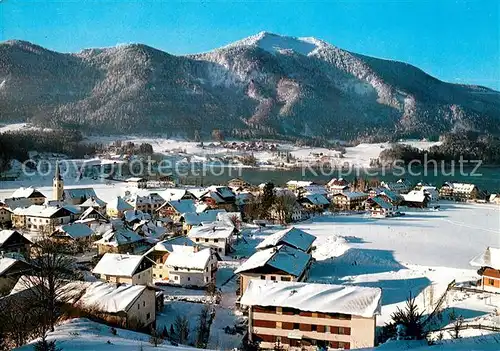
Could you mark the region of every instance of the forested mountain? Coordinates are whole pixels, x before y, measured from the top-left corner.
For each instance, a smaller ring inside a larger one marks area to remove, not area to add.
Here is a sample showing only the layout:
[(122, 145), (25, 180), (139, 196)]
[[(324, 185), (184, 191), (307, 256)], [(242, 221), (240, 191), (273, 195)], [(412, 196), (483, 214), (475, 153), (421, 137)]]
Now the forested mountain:
[(157, 133), (194, 135), (195, 131), (208, 136), (213, 129), (220, 129), (229, 134), (243, 136), (310, 136), (350, 140), (358, 137), (375, 136), (382, 138), (398, 136), (429, 137), (455, 130), (500, 132), (500, 93), (483, 87), (445, 83), (408, 64), (373, 58), (349, 52), (314, 38), (291, 38), (264, 32), (212, 51), (197, 55), (175, 56), (144, 45), (135, 44), (103, 49), (90, 49), (74, 54), (57, 53), (27, 42), (11, 41), (0, 43), (0, 122), (29, 121), (48, 127), (59, 126), (97, 133)]

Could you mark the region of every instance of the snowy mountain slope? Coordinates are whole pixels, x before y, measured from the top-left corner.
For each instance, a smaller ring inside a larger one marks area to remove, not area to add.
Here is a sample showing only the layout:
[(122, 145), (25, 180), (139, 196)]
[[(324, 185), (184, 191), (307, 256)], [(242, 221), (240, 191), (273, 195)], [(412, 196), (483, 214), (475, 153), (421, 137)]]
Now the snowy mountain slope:
[(481, 87), (459, 85), (442, 82), (405, 63), (373, 58), (345, 51), (316, 38), (295, 38), (262, 32), (212, 51), (190, 56), (175, 56), (144, 45), (134, 44), (102, 49), (89, 49), (76, 54), (60, 54), (23, 41), (9, 41), (0, 44), (0, 121), (31, 121), (48, 127), (59, 125), (101, 133), (160, 132), (193, 134), (196, 130), (207, 136), (215, 127), (237, 136), (318, 136), (348, 139), (369, 134), (385, 137), (393, 135), (430, 136), (458, 128), (481, 130), (499, 133), (500, 93)]

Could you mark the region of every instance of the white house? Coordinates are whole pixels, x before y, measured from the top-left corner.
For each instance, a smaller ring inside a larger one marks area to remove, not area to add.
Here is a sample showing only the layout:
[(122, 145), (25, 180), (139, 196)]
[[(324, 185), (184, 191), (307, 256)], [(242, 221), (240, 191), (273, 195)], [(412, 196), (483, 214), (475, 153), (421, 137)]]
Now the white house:
[(111, 322), (127, 328), (134, 328), (138, 326), (147, 327), (154, 324), (156, 319), (156, 293), (153, 288), (143, 285), (113, 284), (99, 281), (95, 282), (73, 281), (60, 288), (58, 294), (61, 298), (79, 308), (95, 313), (99, 317)]
[(220, 256), (224, 256), (232, 250), (232, 246), (236, 229), (231, 226), (227, 226), (218, 222), (208, 224), (194, 227), (188, 232), (187, 236), (197, 244), (206, 247), (214, 248)]
[(92, 273), (97, 276), (102, 280), (115, 283), (123, 283), (135, 285), (145, 285), (152, 284), (152, 267), (154, 262), (145, 256), (141, 255), (118, 254), (112, 253), (106, 253), (94, 268)]
[(218, 256), (212, 248), (198, 249), (198, 246), (184, 246), (182, 247), (174, 247), (174, 250), (168, 256), (163, 266), (163, 270), (164, 274), (162, 280), (164, 282), (175, 285), (188, 286), (203, 287), (210, 283), (215, 283), (216, 277)]

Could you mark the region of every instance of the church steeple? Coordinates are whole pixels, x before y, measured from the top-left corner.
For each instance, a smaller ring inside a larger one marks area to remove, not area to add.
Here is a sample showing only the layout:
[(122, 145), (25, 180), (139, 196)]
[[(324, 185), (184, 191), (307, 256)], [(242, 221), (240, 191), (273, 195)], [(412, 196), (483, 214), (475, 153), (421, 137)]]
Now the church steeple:
[(64, 183), (61, 174), (60, 175), (59, 163), (60, 162), (56, 161), (54, 178), (53, 179), (53, 200), (62, 201), (63, 199)]

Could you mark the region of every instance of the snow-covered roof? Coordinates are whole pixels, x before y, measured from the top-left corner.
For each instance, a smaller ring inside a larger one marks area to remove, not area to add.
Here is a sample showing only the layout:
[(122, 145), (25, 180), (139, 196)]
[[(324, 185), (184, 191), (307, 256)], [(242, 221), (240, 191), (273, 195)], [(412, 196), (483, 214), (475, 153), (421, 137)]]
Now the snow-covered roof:
[(124, 212), (124, 217), (125, 221), (130, 222), (137, 220), (141, 221), (142, 220), (149, 220), (151, 219), (151, 215), (147, 213), (144, 213), (140, 210), (135, 210), (131, 209), (133, 210), (128, 210)]
[(195, 247), (191, 246), (187, 246), (184, 250), (175, 250), (169, 254), (165, 262), (166, 266), (182, 268), (187, 268), (197, 270), (204, 270), (208, 264), (210, 260), (212, 253), (211, 249), (206, 248), (196, 252)]
[(303, 311), (330, 313), (339, 313), (370, 318), (381, 312), (381, 300), (382, 292), (380, 288), (365, 287), (342, 285), (320, 284), (296, 282), (282, 282), (266, 280), (250, 280), (249, 284), (244, 294), (241, 299), (241, 304), (248, 306), (269, 306), (293, 308)]
[[(105, 217), (93, 207), (89, 207), (80, 215), (79, 220), (82, 221), (86, 220), (90, 215), (95, 214), (101, 219), (103, 220), (107, 220), (106, 217)], [(93, 218), (89, 218), (92, 219), (93, 221)]]
[(351, 200), (354, 199), (358, 199), (367, 198), (368, 196), (369, 195), (363, 192), (352, 192), (348, 191), (346, 192), (342, 192), (334, 194), (333, 196), (344, 196), (349, 199)]
[(24, 236), (19, 232), (15, 230), (1, 230), (0, 233), (0, 246), (4, 244), (11, 236), (17, 233), (19, 235), (25, 238), (25, 240), (30, 241), (29, 239)]
[(188, 238), (197, 238), (220, 239), (226, 239), (232, 236), (234, 231), (234, 227), (230, 227), (226, 226), (222, 223), (218, 222), (208, 224), (194, 227), (188, 232)]
[(64, 198), (67, 199), (76, 199), (83, 198), (87, 199), (92, 197), (96, 197), (95, 190), (92, 188), (65, 188), (64, 191)]
[(477, 267), (489, 267), (495, 269), (500, 270), (500, 248), (491, 247), (487, 247), (486, 251), (473, 258), (470, 262), (471, 265)]
[(452, 182), (454, 183), (447, 182), (443, 184), (443, 186), (447, 186), (453, 189), (453, 191), (459, 192), (468, 193), (472, 192), (476, 187), (476, 185), (475, 184), (465, 183), (458, 183)]
[(304, 198), (311, 202), (312, 204), (317, 205), (329, 205), (330, 203), (329, 201), (324, 195), (320, 194), (307, 194), (303, 196), (305, 197)]
[(106, 202), (102, 200), (97, 197), (90, 197), (79, 206), (84, 207), (88, 207), (99, 208), (104, 207), (108, 204)]
[(233, 220), (236, 219), (236, 221), (240, 222), (241, 224), (242, 220), (242, 216), (241, 212), (218, 212), (217, 215), (216, 220), (224, 223), (228, 226), (234, 226), (234, 224)]
[(124, 211), (133, 209), (133, 207), (129, 204), (123, 200), (124, 199), (119, 196), (109, 202), (107, 206), (108, 209), (115, 209), (118, 211)]
[(182, 214), (182, 218), (183, 218), (185, 223), (191, 225), (198, 225), (205, 222), (213, 222), (217, 220), (217, 218), (218, 214), (222, 212), (227, 212), (223, 209), (215, 209), (211, 210), (207, 210), (203, 212), (187, 213)]
[(37, 197), (45, 197), (43, 194), (36, 189), (32, 187), (20, 187), (12, 193), (11, 198), (28, 198), (33, 195)]
[(125, 180), (127, 182), (144, 182), (148, 181), (144, 178), (138, 177), (131, 177)]
[(396, 201), (404, 199), (402, 197), (402, 196), (395, 192), (388, 189), (384, 189), (381, 193), (381, 195), (384, 195), (392, 201)]
[(120, 227), (116, 229), (110, 229), (103, 234), (101, 239), (95, 242), (97, 244), (112, 246), (116, 247), (121, 245), (128, 244), (136, 242), (143, 240), (143, 238), (135, 232), (123, 227)]
[(63, 210), (63, 208), (54, 206), (36, 205), (32, 205), (27, 208), (17, 208), (14, 210), (14, 214), (18, 215), (27, 216), (40, 217), (45, 218), (49, 218), (55, 216), (58, 212)]
[(147, 252), (149, 253), (155, 251), (169, 252), (173, 252), (177, 247), (190, 247), (195, 246), (195, 244), (192, 240), (187, 237), (183, 236), (179, 236), (170, 239), (159, 242), (152, 248)]
[(425, 194), (423, 190), (420, 191), (414, 190), (412, 192), (411, 190), (408, 194), (404, 194), (400, 195), (404, 198), (405, 201), (410, 202), (423, 202), (427, 199), (426, 198), (428, 199), (428, 195)]
[(312, 181), (303, 181), (291, 180), (286, 183), (289, 186), (299, 187), (303, 187), (312, 185), (316, 184)]
[(73, 224), (68, 224), (60, 226), (57, 230), (74, 239), (88, 237), (93, 235), (94, 233), (92, 229), (86, 225), (81, 223), (71, 223)]
[(145, 257), (141, 255), (120, 254), (114, 253), (106, 253), (97, 264), (93, 269), (92, 273), (97, 274), (131, 277), (135, 272), (137, 268)]
[(207, 189), (210, 191), (218, 193), (221, 197), (225, 199), (230, 198), (234, 198), (235, 196), (234, 192), (227, 186), (212, 186)]
[(126, 312), (130, 309), (131, 305), (147, 288), (145, 285), (129, 285), (123, 284), (119, 285), (97, 281), (97, 282), (74, 281), (67, 284), (60, 288), (58, 295), (70, 302), (83, 307), (93, 308), (97, 308), (106, 313), (113, 313)]
[(170, 201), (168, 203), (176, 212), (180, 214), (189, 213), (194, 213), (196, 212), (196, 208), (194, 200), (190, 199), (178, 199), (180, 200)]
[(308, 265), (311, 259), (311, 255), (297, 249), (284, 245), (280, 246), (258, 251), (248, 258), (239, 268), (235, 270), (235, 273), (240, 273), (253, 270), (261, 267), (268, 266), (280, 271), (282, 271), (291, 275), (298, 277), (302, 274)]
[(315, 241), (316, 237), (304, 231), (294, 227), (292, 227), (277, 232), (267, 237), (260, 243), (255, 247), (259, 250), (277, 246), (282, 244), (290, 246), (301, 250), (307, 252), (313, 243)]
[(187, 191), (186, 189), (172, 188), (171, 189), (167, 189), (163, 191), (159, 192), (159, 195), (167, 201), (174, 201), (182, 199), (185, 195), (186, 195)]
[(8, 257), (1, 257), (0, 260), (0, 276), (2, 275), (15, 264), (18, 260)]
[(213, 199), (216, 203), (220, 204), (225, 202), (225, 199), (216, 192), (214, 191), (210, 191), (208, 192), (201, 197), (204, 198), (209, 198)]

